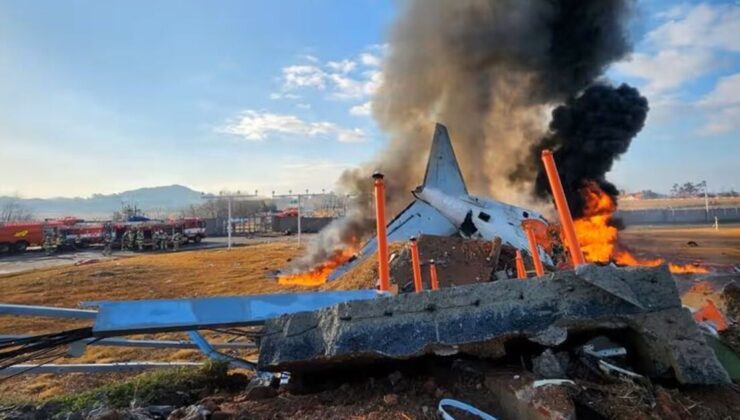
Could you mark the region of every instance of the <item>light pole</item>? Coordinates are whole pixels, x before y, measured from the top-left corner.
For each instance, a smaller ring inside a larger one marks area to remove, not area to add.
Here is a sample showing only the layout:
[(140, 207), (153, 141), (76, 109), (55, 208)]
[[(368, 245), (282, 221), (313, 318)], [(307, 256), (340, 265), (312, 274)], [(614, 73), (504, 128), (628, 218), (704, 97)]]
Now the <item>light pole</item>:
[(274, 190), (272, 193), (272, 198), (291, 198), (295, 197), (297, 206), (297, 243), (299, 247), (301, 245), (302, 225), (301, 218), (302, 220), (302, 206), (301, 201), (302, 197), (317, 197), (322, 196), (331, 195), (331, 193), (325, 193), (323, 188), (321, 193), (315, 194), (311, 194), (307, 188), (304, 193), (293, 194), (291, 189), (288, 192), (288, 194), (280, 194), (276, 195)]
[(227, 244), (228, 249), (232, 249), (232, 202), (234, 198), (253, 198), (258, 196), (258, 192), (259, 191), (255, 190), (254, 194), (241, 194), (239, 190), (234, 194), (224, 194), (223, 191), (218, 194), (220, 195), (208, 194), (203, 194), (201, 199), (211, 200), (225, 198), (227, 199), (227, 235), (228, 237)]

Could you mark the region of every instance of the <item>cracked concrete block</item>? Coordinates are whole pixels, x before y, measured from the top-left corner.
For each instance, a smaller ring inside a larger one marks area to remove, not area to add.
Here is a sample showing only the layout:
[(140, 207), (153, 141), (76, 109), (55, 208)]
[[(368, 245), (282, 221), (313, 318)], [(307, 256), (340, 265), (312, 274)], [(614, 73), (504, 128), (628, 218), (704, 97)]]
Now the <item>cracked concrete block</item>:
[(689, 313), (683, 309), (672, 277), (666, 268), (607, 268), (601, 277), (601, 267), (589, 268), (586, 280), (572, 271), (554, 273), (553, 277), (501, 281), (343, 303), (317, 311), (285, 315), (267, 322), (260, 346), (259, 369), (273, 371), (309, 371), (331, 366), (368, 363), (378, 360), (401, 360), (432, 354), (450, 355), (460, 353), (493, 358), (503, 355), (505, 343), (514, 338), (523, 338), (552, 347), (574, 333), (611, 329), (626, 330), (636, 337), (643, 370), (656, 377), (675, 376), (681, 383), (704, 384), (728, 383), (730, 379), (706, 343)]

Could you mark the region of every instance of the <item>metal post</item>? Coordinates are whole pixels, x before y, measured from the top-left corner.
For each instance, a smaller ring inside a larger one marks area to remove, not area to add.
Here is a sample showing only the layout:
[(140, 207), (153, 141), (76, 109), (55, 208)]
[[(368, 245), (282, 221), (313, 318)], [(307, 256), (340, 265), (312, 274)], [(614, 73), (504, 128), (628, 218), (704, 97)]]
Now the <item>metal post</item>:
[(709, 219), (709, 206), (708, 197), (707, 184), (706, 180), (703, 181), (704, 190), (705, 206), (706, 216), (707, 222)]
[(516, 250), (516, 254), (515, 261), (517, 276), (518, 279), (526, 279), (527, 277), (526, 270), (524, 266), (523, 258), (520, 250)]
[(410, 240), (412, 263), (413, 278), (415, 291), (417, 293), (421, 293), (423, 289), (421, 274), (420, 261), (417, 238), (413, 237)]
[(378, 267), (380, 286), (380, 290), (385, 292), (389, 291), (390, 283), (388, 253), (386, 228), (385, 213), (385, 196), (384, 189), (383, 174), (379, 172), (373, 173), (376, 210), (376, 230), (378, 261)]
[(528, 241), (533, 262), (537, 276), (540, 277), (544, 275), (544, 268), (541, 260), (539, 254), (538, 245), (536, 240), (535, 233), (531, 226), (527, 225), (523, 225)]
[(232, 249), (232, 199), (230, 196), (228, 199), (228, 216), (227, 225), (228, 245), (228, 249)]
[(559, 216), (565, 238), (574, 268), (585, 263), (585, 259), (578, 242), (570, 211), (554, 159), (552, 151), (544, 149), (541, 156), (551, 188), (551, 190)]
[(300, 248), (301, 242), (301, 196), (300, 193), (297, 197), (297, 237), (298, 245)]
[(439, 288), (438, 278), (436, 266), (435, 262), (433, 259), (429, 261), (430, 281), (432, 290), (438, 290)]

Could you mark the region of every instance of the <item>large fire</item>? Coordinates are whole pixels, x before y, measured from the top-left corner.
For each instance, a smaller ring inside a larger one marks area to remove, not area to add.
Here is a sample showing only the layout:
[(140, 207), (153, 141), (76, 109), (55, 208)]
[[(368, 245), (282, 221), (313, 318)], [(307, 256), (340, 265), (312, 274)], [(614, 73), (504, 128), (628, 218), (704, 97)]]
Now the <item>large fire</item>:
[[(591, 182), (581, 191), (586, 201), (586, 206), (583, 212), (584, 216), (574, 221), (576, 233), (585, 258), (589, 262), (607, 263), (612, 262), (621, 265), (657, 266), (665, 262), (662, 258), (650, 259), (638, 258), (623, 247), (619, 242), (618, 229), (612, 222), (613, 214), (616, 210), (616, 203), (609, 194), (604, 193), (596, 183)], [(674, 273), (705, 273), (709, 271), (705, 268), (694, 265), (684, 265), (669, 263), (670, 270)]]
[(316, 266), (309, 271), (288, 275), (278, 277), (278, 283), (288, 285), (317, 286), (325, 283), (329, 275), (335, 268), (349, 260), (356, 252), (356, 246), (350, 246), (345, 249), (337, 250), (330, 258)]

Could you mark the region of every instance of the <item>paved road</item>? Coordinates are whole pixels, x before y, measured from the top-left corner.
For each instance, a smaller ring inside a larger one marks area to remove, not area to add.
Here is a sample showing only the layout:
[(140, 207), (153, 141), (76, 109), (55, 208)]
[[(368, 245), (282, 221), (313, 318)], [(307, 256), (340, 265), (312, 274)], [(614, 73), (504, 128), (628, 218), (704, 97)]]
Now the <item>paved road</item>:
[[(139, 253), (128, 251), (115, 251), (111, 257), (102, 256), (102, 247), (95, 246), (82, 250), (56, 253), (49, 256), (45, 255), (42, 249), (30, 249), (22, 254), (0, 255), (0, 275), (20, 272), (42, 268), (79, 264), (92, 259), (102, 261), (119, 258), (140, 255)], [(189, 244), (180, 248), (181, 252), (209, 249), (223, 248), (227, 246), (227, 237), (215, 237), (206, 239), (199, 244)], [(295, 240), (295, 237), (277, 236), (273, 237), (232, 237), (232, 246), (242, 246), (270, 242)], [(316, 235), (304, 234), (303, 237), (307, 240)]]

